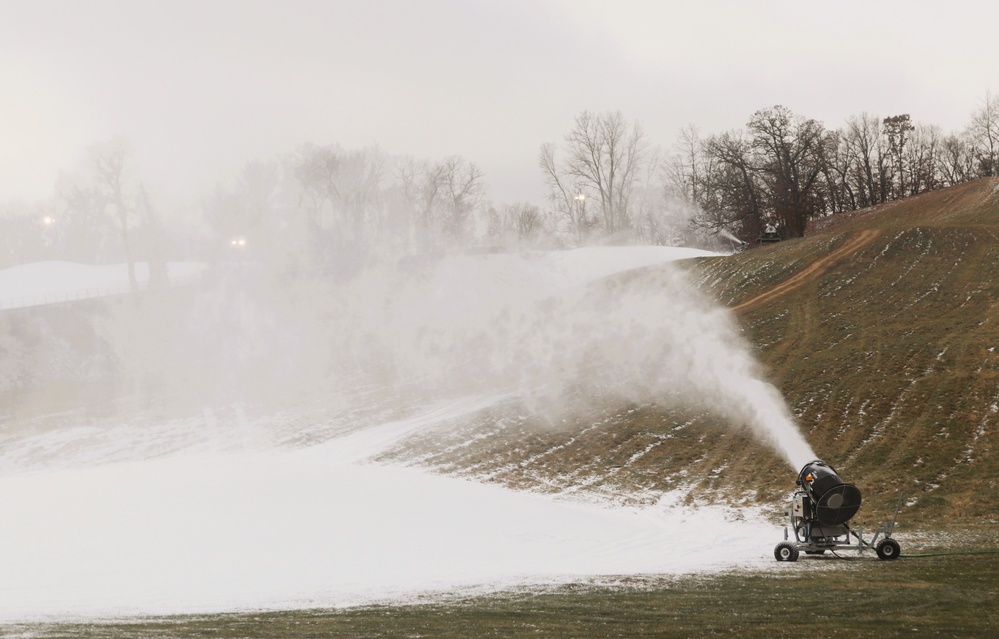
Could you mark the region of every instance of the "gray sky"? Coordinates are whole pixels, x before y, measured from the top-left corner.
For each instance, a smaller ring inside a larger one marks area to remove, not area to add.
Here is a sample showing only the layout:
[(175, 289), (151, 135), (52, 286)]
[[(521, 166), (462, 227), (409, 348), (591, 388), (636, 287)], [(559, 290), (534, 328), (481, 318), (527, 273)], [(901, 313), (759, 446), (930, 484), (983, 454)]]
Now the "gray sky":
[(386, 152), (434, 159), (458, 153), (481, 166), (495, 201), (540, 200), (543, 185), (535, 158), (542, 142), (562, 140), (577, 112), (615, 110), (642, 123), (652, 144), (669, 146), (685, 124), (697, 124), (705, 134), (742, 127), (755, 110), (779, 103), (836, 129), (848, 115), (865, 111), (882, 117), (909, 112), (915, 121), (941, 125), (945, 131), (962, 128), (987, 91), (999, 92), (999, 2), (963, 0), (945, 2), (762, 0), (645, 1), (525, 0), (330, 0), (326, 1), (250, 0), (88, 1), (0, 0), (0, 198), (41, 198), (51, 194), (57, 173), (79, 164), (88, 145), (120, 134), (130, 140), (143, 178), (189, 197), (232, 175), (249, 160), (269, 158), (308, 142), (356, 148), (377, 143)]

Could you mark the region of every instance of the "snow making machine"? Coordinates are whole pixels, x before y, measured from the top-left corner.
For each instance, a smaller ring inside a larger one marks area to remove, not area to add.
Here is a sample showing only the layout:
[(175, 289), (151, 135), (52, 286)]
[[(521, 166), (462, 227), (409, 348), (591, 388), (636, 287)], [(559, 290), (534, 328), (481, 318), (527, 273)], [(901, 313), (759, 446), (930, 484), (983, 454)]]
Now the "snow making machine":
[[(819, 555), (827, 552), (852, 551), (861, 552), (872, 547), (881, 560), (893, 560), (899, 556), (900, 546), (892, 535), (902, 501), (901, 496), (892, 519), (878, 528), (870, 541), (864, 541), (861, 527), (851, 529), (849, 522), (860, 508), (862, 499), (858, 488), (843, 481), (834, 469), (821, 460), (815, 460), (805, 465), (799, 473), (796, 483), (798, 487), (792, 497), (790, 507), (785, 510), (786, 521), (784, 532), (784, 541), (775, 546), (774, 555), (778, 561), (792, 562), (797, 560), (800, 552), (811, 555)], [(789, 531), (793, 531), (794, 539), (790, 539)]]

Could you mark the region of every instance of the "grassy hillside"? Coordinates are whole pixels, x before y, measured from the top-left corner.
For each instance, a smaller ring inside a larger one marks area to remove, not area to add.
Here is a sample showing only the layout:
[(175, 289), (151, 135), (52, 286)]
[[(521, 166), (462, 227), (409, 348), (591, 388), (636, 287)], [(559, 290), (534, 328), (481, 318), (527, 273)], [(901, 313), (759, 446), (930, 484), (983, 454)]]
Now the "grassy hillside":
[[(999, 443), (999, 279), (999, 181), (982, 180), (866, 211), (825, 219), (806, 237), (733, 256), (693, 261), (689, 267), (699, 284), (734, 311), (768, 376), (784, 394), (814, 450), (866, 493), (861, 520), (874, 523), (890, 511), (901, 489), (907, 492), (906, 517), (911, 521), (999, 516), (995, 449)], [(556, 425), (542, 423), (516, 404), (506, 406), (420, 441), (417, 462), (450, 473), (466, 474), (524, 488), (565, 493), (588, 491), (629, 501), (656, 498), (661, 490), (690, 486), (696, 495), (723, 495), (751, 501), (778, 501), (793, 487), (794, 474), (777, 456), (744, 432), (734, 431), (704, 410), (648, 405), (593, 405), (580, 399), (581, 410)], [(655, 275), (656, 267), (617, 277), (613, 289), (641, 288)], [(413, 459), (400, 450), (388, 457)]]
[(718, 297), (735, 307), (794, 275), (805, 264), (864, 234), (868, 240), (821, 273), (762, 306), (742, 312), (740, 320), (775, 382), (783, 391), (814, 448), (851, 480), (877, 491), (907, 490), (914, 513), (937, 517), (999, 515), (992, 496), (998, 487), (994, 451), (999, 440), (999, 352), (999, 318), (996, 304), (999, 299), (999, 182), (984, 180), (914, 198), (843, 220), (830, 219), (808, 237), (728, 260), (713, 260), (698, 267), (701, 282), (714, 282)]

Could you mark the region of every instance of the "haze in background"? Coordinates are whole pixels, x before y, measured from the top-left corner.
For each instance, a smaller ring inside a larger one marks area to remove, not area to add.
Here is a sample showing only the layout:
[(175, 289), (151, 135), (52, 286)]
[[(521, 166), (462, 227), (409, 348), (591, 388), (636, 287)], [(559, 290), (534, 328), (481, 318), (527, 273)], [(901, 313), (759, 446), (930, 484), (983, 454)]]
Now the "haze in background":
[(83, 3), (0, 0), (0, 199), (50, 197), (58, 171), (73, 167), (89, 144), (120, 134), (131, 140), (146, 182), (189, 198), (234, 175), (246, 161), (286, 152), (305, 142), (360, 148), (376, 143), (393, 153), (425, 157), (461, 155), (482, 166), (495, 201), (542, 200), (542, 181), (535, 164), (539, 145), (564, 135), (577, 112), (617, 110), (644, 124), (650, 141), (668, 146), (682, 127), (692, 122), (708, 132), (741, 127), (755, 110), (779, 103), (835, 128), (849, 115), (865, 111), (885, 116), (904, 112), (948, 130), (963, 127), (987, 90), (995, 90), (994, 26), (999, 20), (999, 5), (988, 1), (841, 3), (759, 2), (601, 2), (561, 0), (496, 2), (368, 0), (278, 2), (230, 0), (141, 3), (113, 0)]
[[(184, 419), (147, 419), (141, 409), (99, 421), (64, 412), (61, 425), (0, 430), (0, 564), (0, 621), (61, 617), (189, 613), (269, 608), (297, 609), (404, 600), (421, 593), (476, 587), (483, 591), (518, 584), (559, 584), (604, 575), (702, 572), (767, 562), (772, 526), (752, 508), (684, 507), (682, 491), (661, 496), (656, 505), (639, 510), (564, 502), (469, 480), (367, 461), (408, 436), (447, 427), (513, 396), (557, 424), (563, 414), (632, 402), (692, 406), (751, 430), (797, 468), (812, 456), (777, 390), (766, 382), (727, 311), (696, 290), (672, 261), (706, 254), (702, 251), (670, 247), (593, 247), (568, 251), (444, 256), (367, 270), (340, 284), (299, 278), (274, 287), (237, 273), (208, 275), (201, 290), (176, 305), (168, 295), (95, 313), (126, 379), (150, 391), (145, 410), (171, 399), (193, 378), (206, 401)], [(39, 364), (57, 377), (73, 369), (72, 344), (57, 344), (59, 356)], [(326, 411), (318, 418), (293, 400), (300, 391), (320, 387)], [(283, 411), (260, 415), (253, 400), (283, 384)], [(393, 413), (400, 389), (408, 389), (418, 409)], [(53, 313), (51, 328), (74, 315)]]

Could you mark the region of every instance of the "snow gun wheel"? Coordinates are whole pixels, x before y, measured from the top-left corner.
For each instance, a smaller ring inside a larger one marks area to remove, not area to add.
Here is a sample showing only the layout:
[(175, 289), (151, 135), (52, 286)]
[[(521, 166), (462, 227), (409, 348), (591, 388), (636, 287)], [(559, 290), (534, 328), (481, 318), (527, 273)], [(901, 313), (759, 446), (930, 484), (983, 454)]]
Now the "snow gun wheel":
[(799, 551), (794, 545), (789, 542), (780, 542), (775, 548), (774, 555), (778, 562), (796, 562), (799, 556)]
[(876, 552), (880, 560), (893, 560), (897, 559), (900, 553), (900, 545), (893, 539), (889, 538), (883, 540), (876, 545)]

